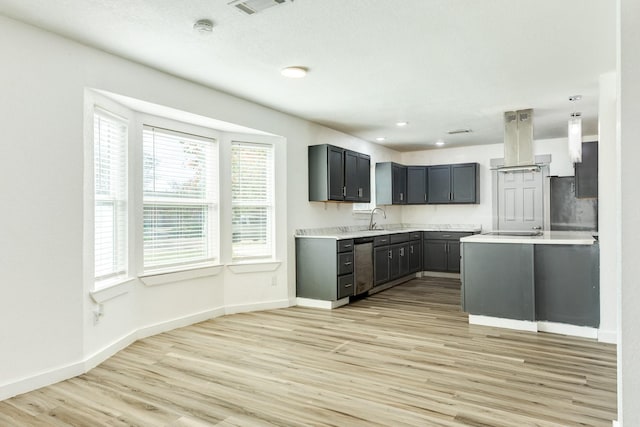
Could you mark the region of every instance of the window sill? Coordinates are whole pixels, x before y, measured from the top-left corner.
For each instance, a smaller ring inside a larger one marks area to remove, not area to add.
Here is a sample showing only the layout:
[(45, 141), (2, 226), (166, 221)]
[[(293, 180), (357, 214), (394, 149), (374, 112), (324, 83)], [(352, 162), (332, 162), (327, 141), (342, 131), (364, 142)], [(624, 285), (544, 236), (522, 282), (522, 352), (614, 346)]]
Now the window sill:
[(189, 269), (177, 271), (158, 272), (150, 273), (140, 276), (140, 280), (147, 286), (154, 286), (172, 283), (179, 281), (205, 277), (210, 277), (218, 275), (222, 271), (223, 265), (208, 265)]
[(240, 274), (262, 272), (269, 272), (274, 271), (278, 269), (283, 262), (280, 261), (267, 260), (269, 261), (256, 261), (238, 262), (226, 265), (232, 272), (236, 274)]
[(98, 289), (96, 289), (90, 292), (90, 296), (95, 303), (100, 304), (117, 297), (125, 294), (129, 292), (132, 288), (133, 284), (136, 280), (135, 278), (126, 278), (121, 281), (113, 283)]

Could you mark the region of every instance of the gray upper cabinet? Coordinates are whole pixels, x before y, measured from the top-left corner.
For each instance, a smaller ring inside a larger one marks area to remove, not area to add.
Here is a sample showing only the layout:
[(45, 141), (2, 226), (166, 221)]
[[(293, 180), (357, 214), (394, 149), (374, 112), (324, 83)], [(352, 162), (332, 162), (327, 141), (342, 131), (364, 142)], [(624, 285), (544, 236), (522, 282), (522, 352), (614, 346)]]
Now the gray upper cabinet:
[(428, 184), (428, 203), (432, 204), (443, 203), (450, 203), (451, 199), (451, 169), (450, 165), (441, 165), (439, 166), (429, 166), (427, 172), (428, 176), (427, 180)]
[(575, 193), (577, 198), (598, 198), (598, 142), (586, 142), (582, 144), (582, 163), (575, 163)]
[(407, 204), (427, 204), (427, 167), (423, 166), (407, 166)]
[(375, 174), (376, 184), (376, 203), (380, 205), (403, 204), (407, 204), (407, 167), (405, 166), (390, 162), (376, 163), (376, 170)]
[(479, 203), (479, 169), (477, 163), (468, 163), (466, 164), (460, 164), (429, 166), (427, 169), (427, 190), (428, 203), (432, 204), (473, 203)]
[(335, 201), (370, 202), (370, 156), (334, 146), (323, 144), (323, 145), (308, 146), (309, 189), (309, 201)]

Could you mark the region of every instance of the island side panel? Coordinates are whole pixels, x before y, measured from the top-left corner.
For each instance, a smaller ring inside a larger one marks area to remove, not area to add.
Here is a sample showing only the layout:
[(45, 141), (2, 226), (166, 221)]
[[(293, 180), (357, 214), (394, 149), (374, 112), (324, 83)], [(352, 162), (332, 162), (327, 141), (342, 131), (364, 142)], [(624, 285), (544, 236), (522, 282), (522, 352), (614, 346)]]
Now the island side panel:
[(599, 247), (596, 243), (592, 245), (536, 245), (535, 252), (535, 272), (536, 316), (537, 320), (565, 323), (582, 326), (599, 327), (600, 319), (599, 286)]
[(535, 320), (534, 274), (534, 245), (526, 244), (480, 243), (464, 242), (463, 247), (463, 307), (470, 314), (529, 321)]

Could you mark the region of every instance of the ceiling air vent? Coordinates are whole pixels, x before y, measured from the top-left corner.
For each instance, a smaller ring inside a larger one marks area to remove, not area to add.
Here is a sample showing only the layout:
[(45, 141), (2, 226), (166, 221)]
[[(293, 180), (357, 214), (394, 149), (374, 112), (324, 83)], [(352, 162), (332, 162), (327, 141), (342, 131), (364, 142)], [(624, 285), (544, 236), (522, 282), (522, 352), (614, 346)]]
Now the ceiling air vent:
[(235, 0), (227, 4), (236, 8), (246, 14), (251, 15), (266, 9), (286, 2), (288, 0)]

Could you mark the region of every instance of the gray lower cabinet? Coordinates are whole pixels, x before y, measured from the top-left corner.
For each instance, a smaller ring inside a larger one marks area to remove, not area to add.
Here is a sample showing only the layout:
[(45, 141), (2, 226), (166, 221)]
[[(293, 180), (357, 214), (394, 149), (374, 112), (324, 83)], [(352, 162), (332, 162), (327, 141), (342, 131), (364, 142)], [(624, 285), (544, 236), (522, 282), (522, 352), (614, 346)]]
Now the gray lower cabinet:
[(599, 279), (599, 245), (535, 245), (535, 308), (537, 320), (565, 323), (582, 326), (598, 327), (600, 322)]
[(409, 253), (409, 273), (416, 273), (422, 270), (422, 232), (412, 232), (410, 235), (410, 240), (408, 249)]
[(422, 266), (424, 271), (430, 271), (460, 273), (460, 238), (471, 235), (474, 233), (462, 232), (424, 232), (423, 249), (423, 257)]
[(296, 237), (296, 297), (332, 301), (354, 295), (354, 262), (353, 239), (339, 240), (319, 238), (306, 238)]
[(382, 246), (374, 247), (374, 287), (388, 282), (390, 277), (389, 268), (390, 249), (388, 244)]
[(463, 248), (464, 253), (463, 292), (462, 298), (463, 310), (471, 314), (521, 320), (534, 321), (536, 316), (534, 290), (534, 247), (530, 244), (472, 243), (464, 243)]

